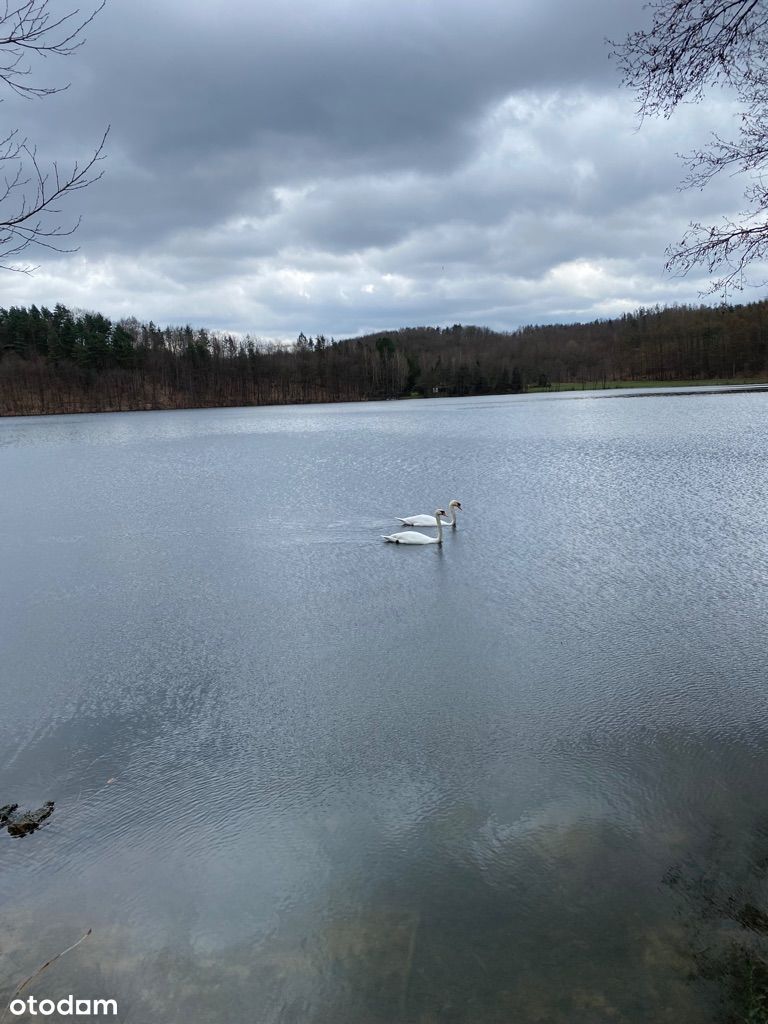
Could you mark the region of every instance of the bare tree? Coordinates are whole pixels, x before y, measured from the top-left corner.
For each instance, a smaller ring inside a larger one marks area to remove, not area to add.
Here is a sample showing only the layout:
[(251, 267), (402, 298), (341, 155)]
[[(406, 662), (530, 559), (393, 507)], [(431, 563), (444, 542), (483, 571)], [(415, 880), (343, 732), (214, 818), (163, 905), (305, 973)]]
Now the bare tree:
[[(66, 247), (63, 240), (74, 233), (81, 221), (61, 222), (62, 202), (70, 195), (97, 181), (104, 173), (97, 167), (103, 158), (108, 129), (104, 132), (98, 145), (85, 161), (77, 161), (63, 170), (56, 161), (46, 166), (41, 164), (35, 147), (19, 129), (11, 129), (0, 140), (0, 269), (28, 272), (35, 268), (16, 264), (14, 259), (30, 247), (37, 246), (61, 252), (75, 251)], [(51, 0), (0, 0), (0, 82), (15, 94), (31, 99), (47, 97), (67, 89), (69, 85), (39, 84), (32, 78), (34, 59), (55, 56), (70, 56), (85, 42), (83, 32), (105, 5), (103, 0), (89, 12), (73, 9), (59, 13), (51, 8)]]
[(667, 269), (682, 275), (702, 265), (713, 279), (709, 291), (727, 294), (729, 290), (743, 288), (749, 280), (749, 267), (768, 258), (768, 109), (768, 5), (765, 0), (657, 0), (649, 5), (653, 18), (649, 30), (631, 33), (622, 44), (614, 44), (614, 54), (624, 75), (623, 84), (636, 91), (639, 117), (658, 115), (668, 118), (682, 101), (701, 101), (714, 86), (728, 88), (740, 106), (739, 129), (735, 139), (725, 139), (713, 132), (707, 147), (682, 156), (688, 169), (682, 187), (703, 188), (718, 173), (746, 174), (746, 209), (735, 219), (724, 219), (717, 225), (692, 224), (680, 242), (667, 248)]

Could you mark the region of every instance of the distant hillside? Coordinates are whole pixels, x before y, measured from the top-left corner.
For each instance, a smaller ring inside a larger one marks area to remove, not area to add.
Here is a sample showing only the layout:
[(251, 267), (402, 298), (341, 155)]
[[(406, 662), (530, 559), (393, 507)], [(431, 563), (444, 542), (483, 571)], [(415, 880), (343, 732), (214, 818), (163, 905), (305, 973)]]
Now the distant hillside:
[(423, 396), (517, 393), (532, 388), (604, 387), (627, 383), (728, 380), (768, 380), (768, 300), (744, 305), (658, 307), (584, 324), (528, 326), (509, 333), (458, 324), (448, 328), (414, 327), (340, 340), (301, 335), (289, 348), (189, 327), (159, 327), (132, 319), (114, 322), (97, 313), (72, 311), (63, 306), (0, 309), (0, 415), (342, 401)]

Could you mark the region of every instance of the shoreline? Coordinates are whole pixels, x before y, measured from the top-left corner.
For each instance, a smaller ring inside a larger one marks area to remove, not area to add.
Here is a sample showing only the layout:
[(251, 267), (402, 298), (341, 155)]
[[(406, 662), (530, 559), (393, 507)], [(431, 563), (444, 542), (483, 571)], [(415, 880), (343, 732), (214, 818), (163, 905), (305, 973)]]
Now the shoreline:
[(311, 402), (280, 402), (215, 405), (145, 405), (140, 407), (101, 409), (65, 409), (37, 411), (0, 412), (0, 421), (6, 419), (78, 415), (106, 415), (116, 413), (197, 411), (208, 410), (295, 407), (326, 405), (361, 404), (388, 401), (430, 401), (446, 399), (519, 397), (550, 394), (575, 395), (590, 393), (602, 393), (605, 398), (611, 392), (619, 394), (630, 391), (640, 391), (649, 393), (689, 389), (695, 393), (755, 392), (768, 390), (768, 379), (727, 379), (717, 378), (712, 380), (642, 381), (586, 382), (582, 384), (559, 384), (547, 386), (534, 386), (520, 391), (500, 392), (487, 392), (469, 395), (422, 395), (416, 394), (371, 398), (346, 398), (335, 401)]

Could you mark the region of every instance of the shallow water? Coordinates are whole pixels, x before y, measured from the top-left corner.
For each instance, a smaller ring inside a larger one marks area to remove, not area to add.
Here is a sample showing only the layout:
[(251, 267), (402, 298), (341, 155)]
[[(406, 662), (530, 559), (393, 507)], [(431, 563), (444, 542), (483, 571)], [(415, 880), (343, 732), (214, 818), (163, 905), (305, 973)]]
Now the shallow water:
[[(767, 490), (768, 394), (625, 395), (581, 393), (419, 402), (53, 417), (0, 420), (0, 802), (57, 803), (49, 823), (23, 840), (0, 833), (0, 997), (91, 927), (94, 934), (33, 984), (39, 998), (68, 994), (118, 998), (121, 1022), (475, 1022), (715, 1021), (727, 1013), (728, 993), (712, 964), (734, 944), (762, 944), (761, 929), (742, 907), (765, 906), (768, 855)], [(456, 496), (466, 510), (441, 549), (386, 546), (379, 536), (398, 527), (392, 516), (428, 512)]]

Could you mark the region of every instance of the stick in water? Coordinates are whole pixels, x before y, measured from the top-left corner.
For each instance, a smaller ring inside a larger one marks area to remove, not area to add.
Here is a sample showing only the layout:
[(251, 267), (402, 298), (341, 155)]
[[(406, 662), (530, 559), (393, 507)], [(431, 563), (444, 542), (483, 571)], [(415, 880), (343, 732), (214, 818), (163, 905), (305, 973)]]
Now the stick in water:
[[(83, 936), (72, 945), (45, 962), (41, 967), (19, 985), (13, 994), (11, 1002), (19, 995), (21, 991), (41, 974), (46, 969), (63, 956), (78, 946), (92, 933), (92, 928), (89, 928)], [(0, 1020), (0, 1022), (5, 1020), (7, 1009)]]

